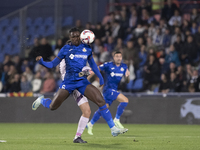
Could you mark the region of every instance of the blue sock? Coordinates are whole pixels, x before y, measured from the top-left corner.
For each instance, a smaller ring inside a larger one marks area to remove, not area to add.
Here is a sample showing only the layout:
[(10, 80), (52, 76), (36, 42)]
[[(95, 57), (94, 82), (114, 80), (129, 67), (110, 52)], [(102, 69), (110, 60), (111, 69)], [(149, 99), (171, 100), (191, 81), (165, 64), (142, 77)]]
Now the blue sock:
[(45, 107), (50, 109), (50, 105), (52, 101), (51, 99), (47, 98), (42, 98), (41, 100), (41, 104)]
[(90, 122), (91, 122), (92, 125), (94, 125), (94, 123), (98, 121), (100, 119), (101, 115), (101, 113), (99, 109), (94, 113), (93, 117)]
[(126, 102), (122, 102), (118, 105), (117, 112), (115, 118), (118, 119), (120, 119), (120, 117), (122, 114), (124, 110), (128, 103)]
[(107, 104), (103, 105), (105, 106), (99, 107), (99, 109), (101, 113), (101, 114), (106, 121), (109, 127), (111, 128), (115, 126), (115, 124), (114, 123), (110, 112), (106, 105)]

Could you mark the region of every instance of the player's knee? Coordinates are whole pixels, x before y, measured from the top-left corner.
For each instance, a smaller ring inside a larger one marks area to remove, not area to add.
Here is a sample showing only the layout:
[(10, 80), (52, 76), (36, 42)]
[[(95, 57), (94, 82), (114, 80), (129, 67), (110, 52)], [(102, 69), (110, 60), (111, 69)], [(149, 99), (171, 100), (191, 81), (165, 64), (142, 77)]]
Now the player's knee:
[(50, 110), (52, 111), (57, 109), (58, 108), (52, 105), (50, 105)]
[(102, 97), (100, 100), (99, 98), (97, 105), (100, 107), (104, 106), (106, 104), (104, 99)]
[(126, 97), (125, 96), (124, 102), (128, 103), (129, 101), (130, 100)]
[(84, 111), (83, 114), (84, 117), (89, 118), (91, 114), (91, 110), (89, 109), (88, 109)]

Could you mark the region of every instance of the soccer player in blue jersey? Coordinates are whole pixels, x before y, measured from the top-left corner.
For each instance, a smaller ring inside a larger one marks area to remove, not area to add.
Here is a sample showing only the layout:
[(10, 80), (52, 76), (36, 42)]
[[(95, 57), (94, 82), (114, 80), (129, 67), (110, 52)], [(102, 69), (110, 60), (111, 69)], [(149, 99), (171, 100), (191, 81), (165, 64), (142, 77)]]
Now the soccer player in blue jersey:
[[(106, 102), (107, 107), (109, 107), (115, 99), (116, 100), (120, 102), (120, 103), (117, 109), (117, 112), (114, 121), (115, 125), (119, 128), (124, 129), (123, 125), (120, 122), (120, 117), (128, 103), (128, 98), (122, 94), (117, 91), (119, 83), (124, 75), (127, 83), (129, 82), (129, 78), (130, 73), (126, 64), (122, 63), (122, 53), (120, 52), (115, 52), (113, 57), (114, 61), (115, 62), (107, 62), (99, 66), (99, 68), (100, 70), (105, 72), (105, 82), (106, 80), (103, 90), (103, 95)], [(87, 124), (88, 134), (93, 135), (92, 131), (94, 123), (98, 121), (102, 115), (101, 114), (100, 109), (99, 109), (94, 113), (93, 117), (89, 123)]]
[(82, 68), (87, 65), (85, 64), (88, 62), (93, 71), (98, 77), (100, 80), (100, 85), (104, 84), (103, 78), (100, 73), (96, 64), (92, 56), (92, 50), (89, 45), (88, 45), (81, 43), (80, 38), (80, 32), (78, 28), (73, 28), (69, 31), (70, 33), (70, 39), (71, 43), (67, 44), (62, 48), (58, 54), (58, 55), (53, 61), (49, 62), (45, 62), (41, 56), (36, 57), (36, 61), (37, 61), (42, 65), (48, 68), (52, 68), (57, 66), (61, 61), (63, 59), (65, 59), (66, 67), (66, 71), (64, 79), (60, 86), (60, 87), (56, 94), (52, 100), (48, 98), (40, 97), (33, 102), (32, 109), (35, 110), (42, 104), (45, 107), (50, 109), (51, 110), (55, 110), (63, 103), (65, 99), (67, 99), (72, 92), (76, 89), (83, 95), (85, 96), (99, 106), (99, 111), (103, 117), (105, 119), (111, 130), (111, 134), (114, 136), (127, 132), (127, 129), (121, 129), (115, 126), (110, 112), (107, 107), (103, 98), (103, 97), (98, 89), (92, 85), (91, 85), (86, 76), (79, 76), (79, 74), (82, 70)]

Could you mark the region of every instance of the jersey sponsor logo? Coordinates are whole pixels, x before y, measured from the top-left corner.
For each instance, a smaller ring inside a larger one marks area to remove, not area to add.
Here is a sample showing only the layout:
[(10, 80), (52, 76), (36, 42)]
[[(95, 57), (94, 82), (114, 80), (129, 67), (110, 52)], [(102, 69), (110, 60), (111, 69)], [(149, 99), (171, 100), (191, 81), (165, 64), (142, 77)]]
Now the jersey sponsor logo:
[(123, 71), (124, 71), (124, 68), (122, 66), (120, 70)]
[(62, 85), (62, 89), (65, 89), (65, 85)]
[(70, 54), (69, 58), (71, 59), (78, 58), (87, 59), (87, 55), (78, 55)]
[(114, 68), (114, 67), (110, 69), (112, 70), (116, 68)]
[(84, 47), (82, 51), (85, 52), (87, 51)]
[(122, 77), (124, 75), (121, 73), (116, 73), (112, 72), (110, 73), (111, 77), (117, 76)]

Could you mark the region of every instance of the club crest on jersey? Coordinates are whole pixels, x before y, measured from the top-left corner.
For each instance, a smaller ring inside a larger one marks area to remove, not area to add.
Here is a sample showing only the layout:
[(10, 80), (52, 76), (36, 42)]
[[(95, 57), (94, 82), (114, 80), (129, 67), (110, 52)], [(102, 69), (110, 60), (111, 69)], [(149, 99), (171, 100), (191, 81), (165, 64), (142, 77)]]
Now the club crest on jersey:
[(124, 68), (120, 67), (122, 68), (119, 70), (124, 71)]
[(74, 55), (72, 54), (68, 57), (71, 59), (75, 58), (74, 57)]
[(87, 51), (84, 47), (82, 51), (85, 52)]

